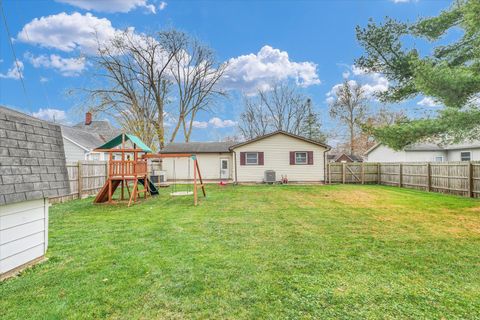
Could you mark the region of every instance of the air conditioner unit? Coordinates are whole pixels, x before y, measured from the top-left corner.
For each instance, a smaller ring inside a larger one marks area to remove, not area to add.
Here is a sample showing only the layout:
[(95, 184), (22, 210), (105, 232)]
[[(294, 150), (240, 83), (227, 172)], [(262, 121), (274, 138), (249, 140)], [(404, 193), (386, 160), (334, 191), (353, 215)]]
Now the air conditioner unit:
[(264, 173), (264, 182), (267, 183), (275, 183), (276, 181), (276, 175), (275, 171), (271, 170), (266, 170)]
[(154, 170), (152, 175), (150, 177), (151, 181), (155, 184), (159, 184), (166, 183), (167, 181), (167, 175), (166, 171), (156, 170)]

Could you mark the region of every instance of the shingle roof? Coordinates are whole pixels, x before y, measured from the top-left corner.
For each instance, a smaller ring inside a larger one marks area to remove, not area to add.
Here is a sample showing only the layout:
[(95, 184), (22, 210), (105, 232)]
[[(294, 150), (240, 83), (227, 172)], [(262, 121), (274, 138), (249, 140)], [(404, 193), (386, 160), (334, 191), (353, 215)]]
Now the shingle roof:
[[(405, 151), (437, 151), (456, 150), (465, 149), (480, 148), (480, 141), (466, 141), (462, 143), (452, 144), (448, 144), (444, 145), (435, 143), (418, 143), (412, 144), (404, 148)], [(367, 155), (382, 144), (378, 143), (364, 153)]]
[(98, 134), (85, 131), (77, 128), (65, 126), (61, 126), (62, 135), (66, 138), (78, 144), (83, 147), (89, 151), (94, 149), (107, 142), (101, 138)]
[(311, 143), (317, 145), (321, 146), (329, 150), (332, 148), (329, 145), (316, 141), (307, 138), (302, 136), (296, 135), (282, 130), (279, 130), (272, 132), (255, 138), (250, 140), (235, 144), (230, 147), (231, 150), (238, 147), (249, 144), (253, 142), (261, 140), (265, 138), (279, 134), (281, 134), (294, 138)]
[(0, 106), (0, 205), (29, 200), (41, 199), (47, 197), (54, 197), (69, 194), (70, 191), (61, 131), (58, 125), (39, 120), (23, 113)]
[(83, 122), (78, 123), (72, 127), (74, 128), (81, 129), (88, 132), (98, 134), (105, 142), (110, 140), (121, 134), (121, 130), (118, 129), (112, 126), (109, 121), (105, 120), (97, 120), (91, 122), (88, 126)]
[(235, 143), (233, 142), (190, 142), (188, 143), (172, 143), (167, 145), (160, 153), (230, 153), (229, 147)]

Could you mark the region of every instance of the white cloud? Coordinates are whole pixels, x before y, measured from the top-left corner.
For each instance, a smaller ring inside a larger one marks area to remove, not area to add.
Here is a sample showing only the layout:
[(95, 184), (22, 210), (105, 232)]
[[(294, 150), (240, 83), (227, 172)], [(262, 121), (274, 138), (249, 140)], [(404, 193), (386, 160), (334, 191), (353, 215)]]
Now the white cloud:
[[(387, 91), (389, 87), (389, 83), (388, 79), (383, 76), (379, 73), (369, 73), (364, 70), (359, 68), (355, 66), (351, 66), (350, 70), (348, 70), (342, 73), (343, 78), (349, 82), (352, 87), (357, 86), (361, 84), (366, 96), (372, 98), (375, 94)], [(331, 90), (327, 93), (327, 97), (326, 102), (329, 103), (333, 102), (336, 95), (337, 90), (342, 86), (342, 83), (337, 83), (339, 84), (334, 85)], [(356, 78), (354, 79), (347, 80), (351, 77)]]
[(35, 56), (29, 53), (26, 53), (25, 56), (32, 64), (36, 68), (43, 67), (48, 68), (52, 68), (57, 70), (64, 76), (77, 76), (84, 70), (86, 66), (86, 62), (84, 57), (76, 58), (63, 58), (60, 56), (55, 54), (51, 54), (50, 56), (43, 55)]
[(397, 3), (407, 3), (412, 2), (416, 2), (419, 0), (391, 0), (392, 2)]
[(294, 79), (299, 86), (306, 87), (320, 83), (317, 72), (317, 65), (312, 62), (294, 62), (290, 60), (287, 52), (276, 49), (266, 45), (256, 54), (243, 55), (229, 60), (223, 83), (227, 89), (236, 89), (241, 90), (247, 94), (255, 94), (259, 89), (264, 90), (269, 90), (274, 82), (290, 79)]
[(202, 121), (193, 121), (192, 126), (195, 128), (204, 129), (208, 127), (208, 122)]
[(6, 73), (0, 73), (0, 78), (10, 79), (19, 80), (23, 75), (24, 65), (22, 61), (18, 60), (15, 63), (15, 60), (12, 64), (11, 68), (8, 69)]
[(208, 123), (212, 125), (213, 127), (217, 128), (221, 128), (232, 127), (236, 125), (238, 123), (229, 119), (223, 120), (217, 117), (214, 117), (210, 119)]
[(49, 121), (62, 122), (66, 119), (66, 115), (65, 111), (57, 109), (49, 108), (45, 108), (47, 109), (40, 108), (37, 112), (33, 112), (32, 115), (37, 118)]
[(39, 81), (43, 83), (45, 83), (49, 81), (49, 79), (45, 77), (40, 77)]
[(423, 99), (418, 102), (417, 101), (417, 105), (429, 107), (437, 107), (441, 105), (431, 97), (424, 97)]
[(147, 12), (156, 14), (155, 5), (149, 4), (147, 0), (56, 0), (57, 2), (66, 3), (79, 8), (87, 10), (91, 10), (95, 11), (112, 13), (116, 12), (120, 12), (124, 13), (128, 12), (137, 8), (144, 8)]
[(86, 54), (97, 54), (98, 43), (105, 43), (114, 37), (118, 30), (112, 27), (111, 22), (105, 18), (98, 18), (89, 13), (83, 15), (77, 12), (70, 14), (64, 12), (58, 14), (34, 19), (30, 22), (26, 24), (18, 34), (17, 39), (23, 42), (34, 44), (49, 48), (54, 48), (66, 52), (71, 52), (75, 50), (79, 50)]
[(164, 1), (161, 1), (158, 7), (159, 10), (161, 11), (165, 9), (167, 7), (168, 3)]

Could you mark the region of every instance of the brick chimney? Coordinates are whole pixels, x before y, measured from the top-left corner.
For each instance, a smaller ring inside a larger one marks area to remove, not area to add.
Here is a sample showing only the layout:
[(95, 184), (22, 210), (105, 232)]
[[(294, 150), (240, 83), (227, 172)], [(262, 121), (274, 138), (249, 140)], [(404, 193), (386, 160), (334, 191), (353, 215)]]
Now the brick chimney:
[(90, 112), (86, 112), (85, 117), (85, 125), (90, 125), (92, 122), (92, 113)]

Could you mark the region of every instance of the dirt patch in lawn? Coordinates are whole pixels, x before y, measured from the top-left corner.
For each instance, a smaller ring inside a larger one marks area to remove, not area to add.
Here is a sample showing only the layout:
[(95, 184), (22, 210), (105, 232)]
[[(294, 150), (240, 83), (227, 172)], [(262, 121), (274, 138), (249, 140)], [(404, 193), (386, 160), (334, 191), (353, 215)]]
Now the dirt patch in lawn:
[(362, 208), (378, 208), (381, 201), (385, 201), (385, 194), (380, 195), (373, 191), (359, 190), (336, 190), (322, 195), (322, 197), (337, 202), (351, 206), (354, 206)]

